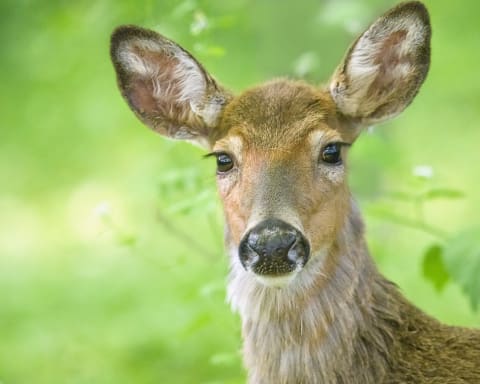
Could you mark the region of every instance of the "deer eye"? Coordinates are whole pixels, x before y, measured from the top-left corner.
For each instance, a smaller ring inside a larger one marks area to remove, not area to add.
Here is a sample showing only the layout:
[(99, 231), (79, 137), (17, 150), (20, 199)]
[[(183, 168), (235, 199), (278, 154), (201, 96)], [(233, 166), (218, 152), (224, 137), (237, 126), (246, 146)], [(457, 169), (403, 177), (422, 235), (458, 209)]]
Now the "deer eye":
[(322, 150), (321, 157), (324, 162), (330, 164), (338, 165), (342, 163), (341, 154), (341, 144), (339, 143), (333, 143), (326, 145)]
[(217, 172), (220, 173), (225, 173), (229, 171), (233, 168), (234, 163), (232, 157), (225, 153), (217, 153), (219, 154), (215, 154), (216, 158), (217, 166)]

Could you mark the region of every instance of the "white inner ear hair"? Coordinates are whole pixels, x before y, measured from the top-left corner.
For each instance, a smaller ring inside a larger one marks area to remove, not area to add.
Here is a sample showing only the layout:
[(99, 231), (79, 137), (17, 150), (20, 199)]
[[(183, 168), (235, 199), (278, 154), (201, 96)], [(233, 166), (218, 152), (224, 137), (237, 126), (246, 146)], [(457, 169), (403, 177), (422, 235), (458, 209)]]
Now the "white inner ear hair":
[[(348, 64), (348, 73), (353, 77), (370, 76), (378, 70), (379, 64), (375, 64), (379, 57), (378, 56), (381, 52), (385, 42), (394, 32), (405, 31), (406, 34), (401, 41), (391, 47), (396, 51), (399, 57), (403, 57), (410, 51), (415, 51), (419, 46), (423, 44), (425, 37), (424, 27), (421, 21), (416, 17), (410, 17), (397, 22), (385, 24), (380, 28), (371, 28), (360, 38), (353, 51)], [(406, 63), (398, 63), (400, 67), (404, 67)], [(395, 72), (400, 68), (394, 67)], [(405, 70), (399, 73), (405, 73)]]
[[(398, 85), (415, 71), (414, 62), (400, 59), (407, 57), (408, 53), (417, 51), (425, 42), (426, 33), (424, 23), (413, 13), (412, 15), (392, 20), (381, 20), (377, 22), (364, 33), (356, 44), (348, 60), (346, 71), (348, 80), (346, 95), (347, 99), (341, 105), (344, 113), (354, 116), (361, 113), (370, 112), (362, 110), (365, 106), (365, 101), (369, 96), (370, 85), (380, 76), (388, 77)], [(405, 33), (398, 41), (392, 42), (391, 46), (385, 46), (391, 36), (402, 31)], [(393, 51), (400, 60), (393, 60), (382, 63), (382, 55), (391, 56)], [(332, 84), (332, 91), (336, 84)], [(396, 91), (392, 87), (391, 92)]]
[(127, 71), (138, 76), (151, 79), (153, 88), (153, 96), (157, 99), (167, 99), (172, 98), (178, 103), (189, 103), (194, 111), (201, 102), (205, 94), (207, 85), (206, 80), (201, 70), (195, 61), (186, 53), (178, 47), (169, 41), (165, 41), (138, 39), (129, 39), (121, 44), (117, 52), (117, 58)]

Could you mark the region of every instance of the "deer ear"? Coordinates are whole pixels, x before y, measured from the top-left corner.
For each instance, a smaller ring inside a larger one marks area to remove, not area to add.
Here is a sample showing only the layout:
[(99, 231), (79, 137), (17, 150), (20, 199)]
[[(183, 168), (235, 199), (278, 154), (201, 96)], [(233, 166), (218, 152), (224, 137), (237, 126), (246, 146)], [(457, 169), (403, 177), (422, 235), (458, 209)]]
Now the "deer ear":
[(407, 107), (416, 95), (428, 72), (430, 60), (430, 43), (431, 31), (428, 13), (424, 5), (418, 2), (403, 3), (392, 9), (375, 22), (357, 39), (349, 50), (344, 60), (333, 75), (330, 85), (330, 91), (339, 111), (344, 115), (363, 125), (367, 125), (384, 121), (397, 115)]
[(211, 147), (216, 128), (224, 106), (231, 98), (229, 94), (216, 84), (200, 64), (185, 50), (173, 42), (153, 31), (133, 26), (121, 26), (114, 31), (111, 38), (111, 58), (116, 71), (119, 88), (126, 101), (141, 121), (161, 134), (172, 138), (192, 141), (204, 147)]

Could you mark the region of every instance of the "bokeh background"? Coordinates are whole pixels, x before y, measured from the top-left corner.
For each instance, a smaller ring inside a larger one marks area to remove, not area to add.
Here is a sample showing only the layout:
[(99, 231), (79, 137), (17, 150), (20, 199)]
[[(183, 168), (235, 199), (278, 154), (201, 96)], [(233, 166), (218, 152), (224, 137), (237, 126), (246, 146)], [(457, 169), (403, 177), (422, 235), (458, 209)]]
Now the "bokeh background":
[[(1, 0), (0, 5), (0, 246), (0, 383), (83, 383), (176, 383), (229, 384), (246, 382), (240, 358), (240, 322), (224, 302), (227, 266), (222, 243), (222, 216), (215, 190), (213, 161), (202, 159), (202, 151), (187, 144), (167, 141), (140, 125), (119, 95), (109, 57), (109, 35), (116, 25), (130, 23), (152, 28), (178, 41), (193, 53), (222, 84), (236, 91), (277, 76), (300, 77), (319, 84), (327, 80), (353, 38), (377, 16), (396, 2), (384, 0), (300, 0), (296, 1), (236, 0), (135, 1), (131, 0), (65, 1)], [(350, 183), (366, 216), (369, 246), (382, 272), (398, 284), (409, 299), (444, 322), (468, 326), (480, 326), (479, 302), (480, 292), (480, 258), (479, 253), (480, 193), (479, 161), (480, 124), (479, 27), (480, 2), (472, 0), (455, 3), (445, 0), (427, 0), (433, 24), (432, 69), (418, 97), (400, 118), (364, 133), (350, 153)]]

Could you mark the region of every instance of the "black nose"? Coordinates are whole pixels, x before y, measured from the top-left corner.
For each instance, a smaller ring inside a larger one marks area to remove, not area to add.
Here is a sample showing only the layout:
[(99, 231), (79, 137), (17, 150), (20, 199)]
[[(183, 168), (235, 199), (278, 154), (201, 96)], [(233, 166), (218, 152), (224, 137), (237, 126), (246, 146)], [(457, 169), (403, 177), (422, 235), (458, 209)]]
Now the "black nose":
[(240, 261), (246, 270), (251, 270), (257, 274), (264, 275), (273, 275), (271, 276), (286, 274), (304, 266), (308, 259), (309, 255), (309, 246), (308, 242), (302, 234), (292, 226), (283, 221), (276, 219), (269, 219), (260, 223), (250, 230), (243, 238), (240, 243), (239, 252)]

